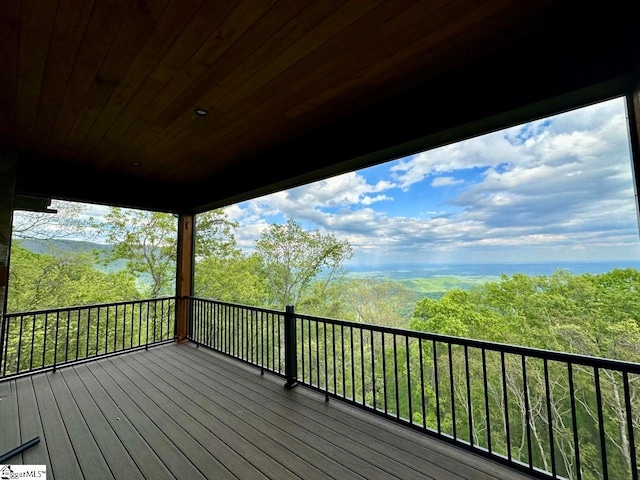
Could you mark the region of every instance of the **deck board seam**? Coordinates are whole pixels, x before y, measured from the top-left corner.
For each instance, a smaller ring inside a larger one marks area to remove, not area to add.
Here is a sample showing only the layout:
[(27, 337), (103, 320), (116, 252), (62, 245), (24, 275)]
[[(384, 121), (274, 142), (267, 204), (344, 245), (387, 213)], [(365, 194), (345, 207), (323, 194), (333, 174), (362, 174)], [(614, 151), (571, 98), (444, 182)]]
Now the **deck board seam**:
[[(171, 356), (173, 361), (179, 361), (184, 362), (184, 352), (177, 353), (177, 349), (183, 349), (192, 348), (192, 352), (188, 354), (191, 361), (196, 361), (202, 368), (208, 368), (211, 363), (219, 370), (218, 374), (227, 377), (224, 364), (229, 364), (234, 367), (238, 364), (240, 370), (245, 378), (250, 379), (253, 374), (250, 369), (254, 367), (245, 364), (241, 361), (232, 359), (225, 356), (217, 355), (215, 351), (210, 349), (205, 349), (211, 360), (203, 360), (199, 355), (195, 353), (196, 349), (188, 345), (176, 345), (162, 350), (162, 355), (167, 355)], [(496, 479), (500, 478), (495, 472), (489, 471), (492, 468), (488, 465), (482, 471), (472, 464), (464, 464), (469, 471), (464, 478), (471, 480), (475, 480), (480, 470), (487, 478), (492, 478)], [(294, 401), (300, 403), (301, 398), (296, 396), (289, 397), (284, 389), (277, 389), (274, 383), (267, 387), (273, 392), (281, 398), (289, 401), (293, 398)], [(390, 431), (383, 426), (373, 424), (370, 419), (356, 418), (359, 424), (364, 424), (369, 428), (373, 428), (377, 430), (383, 429), (387, 434)], [(440, 456), (448, 458), (450, 462), (459, 462), (458, 458), (434, 450), (433, 452)], [(350, 415), (341, 407), (348, 408), (357, 408), (337, 400), (342, 415)], [(511, 475), (525, 479), (530, 477), (515, 469)], [(317, 392), (305, 389), (302, 393), (310, 402), (314, 401), (311, 397), (306, 395), (313, 393), (317, 394)], [(392, 430), (392, 434), (403, 442), (408, 440), (405, 438), (401, 438), (400, 434)], [(393, 429), (406, 427), (390, 422), (389, 428)], [(439, 441), (425, 435), (424, 441)], [(496, 462), (495, 467), (504, 470), (506, 467)], [(419, 432), (406, 429), (414, 436), (419, 435)], [(380, 441), (389, 444), (383, 437), (374, 437)], [(461, 476), (461, 472), (449, 470), (455, 475)], [(360, 432), (356, 427), (347, 426), (351, 429)], [(320, 410), (314, 409), (319, 415), (324, 414)], [(358, 414), (364, 415), (368, 413), (364, 410)], [(159, 350), (153, 353), (158, 356), (161, 354)], [(407, 451), (411, 456), (416, 457), (416, 455)], [(302, 405), (307, 405), (305, 400)], [(256, 390), (256, 393), (260, 394), (260, 392)], [(441, 467), (446, 469), (446, 467), (441, 465)], [(428, 445), (423, 448), (429, 448)], [(482, 461), (486, 460), (482, 457)], [(378, 419), (382, 421), (385, 419)]]
[[(297, 401), (295, 397), (288, 397), (285, 395), (280, 396), (278, 392), (272, 392), (288, 402), (297, 403), (301, 409), (308, 410), (308, 406)], [(390, 457), (388, 455), (372, 449), (367, 445), (361, 442), (359, 442), (362, 447), (371, 450), (372, 454), (384, 456), (390, 460), (397, 461), (399, 459)], [(425, 476), (424, 472), (416, 468), (412, 465), (404, 462), (399, 462), (407, 468), (414, 470), (418, 475)], [(297, 413), (315, 423), (320, 421), (311, 417), (303, 411)], [(343, 436), (346, 442), (351, 442), (353, 439), (336, 430), (331, 429), (338, 435)], [(284, 408), (289, 408), (289, 406), (276, 400), (271, 399), (269, 400)], [(366, 433), (358, 430), (353, 427), (349, 427), (354, 431), (354, 435)], [(232, 381), (232, 379), (224, 375), (224, 373), (217, 372), (217, 374), (225, 378), (230, 381)], [(205, 374), (204, 375), (214, 382), (217, 380)], [(459, 474), (455, 472), (450, 472), (458, 478), (460, 478)], [(320, 416), (322, 416), (322, 412), (315, 412)], [(205, 369), (207, 365), (200, 365)], [(253, 392), (259, 395), (261, 394), (256, 391)], [(180, 359), (174, 358), (175, 361)], [(245, 388), (251, 389), (245, 386)], [(432, 466), (436, 466), (434, 463)]]
[[(86, 472), (84, 472), (82, 464), (79, 459), (77, 450), (71, 437), (69, 431), (68, 427), (59, 405), (58, 399), (56, 396), (50, 380), (49, 373), (44, 375), (45, 377), (55, 403), (55, 407), (57, 411), (64, 428), (66, 434), (77, 462), (78, 466), (84, 478), (88, 478)], [(102, 455), (102, 452), (99, 453)]]
[[(257, 470), (261, 472), (265, 477), (269, 478), (270, 476), (257, 465), (221, 437), (215, 433), (212, 429), (205, 425), (198, 419), (188, 412), (184, 412), (188, 415), (195, 421), (217, 438), (232, 451), (245, 461), (253, 466)], [(253, 447), (258, 449), (269, 457), (269, 453), (261, 449), (250, 440), (243, 436), (225, 423), (224, 421), (205, 409), (205, 408), (195, 403), (193, 403), (195, 407), (200, 408), (203, 412), (224, 425)], [(164, 395), (179, 408), (182, 408), (180, 406), (173, 397), (169, 395), (163, 390), (158, 389), (160, 393)], [(183, 395), (185, 394), (175, 387), (169, 384), (164, 379), (160, 379), (164, 382), (179, 394)], [(272, 458), (272, 460), (285, 469), (289, 470), (286, 465), (283, 464)], [(127, 364), (130, 369), (137, 370), (130, 365)], [(290, 472), (294, 475), (296, 473)], [(142, 364), (145, 368), (149, 369)], [(156, 376), (160, 377), (153, 372)]]
[[(292, 422), (309, 432), (309, 434), (314, 435), (324, 441), (331, 443), (335, 448), (342, 449), (342, 447), (329, 439), (322, 436), (318, 435), (312, 430), (311, 430), (306, 426), (302, 426), (295, 422)], [(253, 399), (242, 393), (235, 390), (234, 391), (236, 394), (259, 406), (264, 407), (263, 405)], [(389, 469), (385, 469), (378, 465), (375, 465), (377, 469), (385, 472), (386, 475), (397, 478), (395, 474), (389, 471)], [(352, 453), (354, 457), (365, 462), (368, 462), (368, 459), (361, 456), (356, 455)], [(273, 414), (283, 418), (281, 414), (271, 408), (265, 407), (273, 413)], [(197, 378), (187, 372), (183, 370), (184, 374), (188, 375), (195, 380), (197, 380)], [(423, 477), (425, 472), (421, 472), (414, 469), (416, 473)], [(226, 396), (222, 391), (217, 391), (217, 394), (220, 395)], [(217, 379), (210, 377), (208, 377), (211, 381), (215, 383)], [(312, 423), (318, 423), (317, 420), (309, 418)], [(306, 443), (313, 448), (313, 445), (306, 441), (299, 439)], [(379, 452), (371, 451), (372, 454), (379, 455)], [(283, 408), (287, 408), (287, 405), (278, 404)], [(366, 449), (367, 445), (361, 444), (362, 447)], [(225, 385), (224, 391), (230, 388)], [(162, 365), (158, 364), (158, 368), (163, 368)], [(233, 401), (233, 399), (227, 396), (230, 401)], [(408, 468), (412, 468), (409, 465), (404, 465)], [(354, 473), (359, 474), (359, 472), (352, 470)], [(213, 386), (208, 388), (210, 388), (215, 391)], [(338, 435), (341, 434), (338, 432), (334, 432)], [(349, 439), (345, 438), (345, 441), (349, 441)], [(275, 425), (276, 428), (280, 428), (279, 426)], [(177, 368), (175, 364), (171, 365)], [(306, 408), (305, 406), (301, 406), (302, 408)], [(287, 432), (284, 432), (290, 435), (292, 435)], [(227, 380), (232, 381), (231, 378)], [(274, 401), (270, 399), (266, 400)], [(344, 467), (348, 468), (347, 466)]]
[[(20, 418), (20, 403), (18, 397), (18, 387), (16, 382), (11, 382), (11, 387), (9, 388), (13, 390), (12, 394), (11, 392), (12, 399), (15, 395), (16, 409), (16, 419), (19, 444), (21, 444), (24, 442), (22, 432), (22, 427)], [(24, 464), (24, 457), (22, 451), (17, 457), (19, 456), (21, 464)]]
[[(176, 422), (182, 430), (203, 448), (203, 450), (208, 451), (205, 445), (195, 437), (178, 422)], [(157, 402), (147, 395), (144, 391), (140, 389), (140, 394), (146, 397), (151, 402), (157, 406), (159, 410), (166, 414), (169, 418), (170, 416), (163, 407), (157, 404)], [(112, 366), (115, 368), (132, 383), (137, 386), (133, 380), (115, 364), (112, 358), (111, 360)], [(230, 450), (234, 450), (232, 446), (231, 446), (221, 438), (205, 426), (202, 426), (223, 443), (228, 446)], [(237, 475), (226, 466), (223, 462), (219, 462), (231, 475), (237, 478)], [(171, 398), (165, 395), (167, 399), (176, 405), (179, 409), (181, 407)], [(130, 398), (132, 402), (136, 403), (134, 399), (123, 389), (121, 390)], [(182, 449), (172, 442), (181, 453)], [(106, 372), (115, 382), (116, 380), (112, 375)], [(199, 469), (198, 469), (206, 478), (207, 475)], [(260, 469), (254, 466), (258, 471)], [(196, 468), (198, 467), (194, 464)], [(121, 359), (118, 359), (119, 362)]]
[[(114, 479), (118, 478), (115, 472), (114, 472), (110, 463), (104, 453), (100, 444), (101, 444), (96, 437), (94, 432), (87, 421), (87, 420), (83, 411), (80, 407), (76, 398), (74, 389), (72, 389), (64, 375), (61, 375), (61, 380), (69, 391), (72, 399), (87, 429), (90, 433), (95, 443), (96, 447), (101, 454), (110, 472)], [(106, 423), (113, 433), (113, 430), (107, 421)], [(141, 476), (144, 476), (140, 470), (137, 464), (136, 464)], [(116, 433), (116, 438), (119, 440)]]
[[(139, 394), (145, 397), (157, 407), (159, 411), (166, 415), (169, 419), (171, 416), (162, 406), (158, 405), (156, 401), (139, 388), (138, 384), (131, 379), (115, 365), (114, 360), (110, 358), (108, 362), (104, 362), (101, 366), (105, 372), (114, 382), (120, 386), (117, 378), (104, 367), (104, 363), (108, 363), (125, 377), (139, 390)], [(183, 452), (185, 456), (200, 473), (206, 478), (208, 477), (207, 473), (201, 470), (187, 454), (167, 435), (167, 437), (172, 444), (179, 450)], [(179, 427), (183, 431), (206, 451), (206, 447), (178, 422), (174, 421)], [(123, 392), (136, 406), (138, 403), (135, 398), (131, 395), (127, 389), (121, 388)], [(238, 478), (233, 472), (229, 470), (227, 466), (220, 462), (216, 459), (220, 466), (227, 470), (233, 477)], [(158, 427), (164, 434), (164, 430), (158, 425)], [(152, 422), (154, 421), (150, 418)]]
[[(285, 435), (294, 441), (306, 446), (309, 449), (323, 456), (326, 462), (334, 463), (342, 468), (350, 471), (354, 475), (360, 478), (366, 478), (359, 472), (337, 461), (318, 449), (312, 444), (297, 437), (284, 430), (279, 426), (265, 419), (260, 415), (251, 413), (259, 418), (264, 422), (268, 423), (271, 427), (280, 431)], [(288, 450), (293, 454), (312, 467), (319, 470), (319, 467), (302, 456), (297, 452), (282, 443), (278, 442), (282, 447)], [(216, 391), (212, 389), (216, 395), (225, 397), (230, 402), (234, 402), (234, 399), (219, 391)], [(184, 374), (188, 375), (195, 380), (197, 379), (183, 370), (179, 370)], [(340, 476), (337, 478), (327, 473), (327, 475), (337, 480), (341, 480)], [(203, 394), (207, 398), (215, 402), (212, 397), (209, 397)], [(228, 411), (230, 411), (222, 405), (219, 406)], [(162, 365), (157, 364), (158, 368), (163, 368)], [(264, 435), (270, 438), (267, 433), (261, 433)]]
[[(83, 388), (86, 393), (94, 402), (96, 409), (103, 419), (106, 426), (117, 440), (124, 451), (128, 453), (127, 448), (118, 434), (106, 417), (101, 409), (98, 408), (93, 397), (74, 369), (69, 369), (60, 375), (72, 394), (73, 399), (78, 409), (94, 439), (94, 440), (100, 449), (100, 443), (96, 437), (93, 430), (86, 420), (86, 416), (79, 404), (76, 398), (77, 389)], [(68, 378), (64, 375), (75, 375), (78, 380), (78, 384), (77, 388), (73, 388), (69, 383)], [(138, 470), (140, 477), (144, 478), (144, 474), (135, 460), (130, 454), (129, 458)], [(117, 474), (113, 471), (107, 458), (105, 457), (106, 462), (112, 472), (114, 478), (117, 478)]]
[[(128, 419), (131, 426), (146, 445), (151, 450), (164, 466), (169, 474), (177, 478), (170, 468), (152, 445), (148, 442), (146, 438), (135, 424), (135, 422), (132, 422), (125, 413), (120, 406), (111, 396), (98, 379), (94, 375), (90, 368), (89, 369), (86, 364), (81, 366), (86, 369), (88, 375), (92, 376), (94, 381), (98, 383), (106, 396), (123, 417)], [(95, 398), (94, 393), (98, 393), (96, 392), (92, 393), (92, 389), (87, 386), (85, 381), (79, 374), (78, 377), (85, 387), (96, 404), (99, 405)]]
[[(157, 423), (150, 418), (147, 414), (114, 379), (108, 374), (101, 362), (98, 366), (97, 362), (95, 367), (104, 370), (105, 374), (109, 376), (122, 393), (128, 398), (130, 402), (136, 406), (142, 413), (155, 427), (164, 437), (184, 458), (188, 462), (205, 478), (207, 477), (193, 462), (191, 458), (185, 453), (183, 449), (178, 446)], [(116, 405), (118, 405), (124, 416), (129, 419), (130, 423), (134, 426), (142, 438), (146, 441), (146, 437), (140, 432), (131, 419), (120, 407), (120, 405), (109, 392), (106, 388), (105, 391)], [(147, 444), (165, 464), (171, 472), (171, 468), (162, 460), (162, 456), (147, 442)], [(101, 383), (99, 378), (95, 376), (95, 372), (89, 367), (89, 371), (94, 377), (97, 382)]]
[[(256, 430), (259, 433), (267, 438), (270, 437), (242, 418), (235, 414), (226, 407), (217, 402), (213, 399), (203, 394), (202, 394), (208, 401), (217, 405), (217, 407), (227, 415), (236, 417), (242, 423), (246, 424), (247, 428)], [(316, 465), (311, 463), (303, 457), (302, 457), (296, 452), (282, 443), (278, 442), (282, 449), (286, 450), (303, 462), (307, 464), (315, 470), (321, 472)], [(233, 430), (240, 436), (267, 455), (271, 454), (257, 445), (249, 438), (236, 431), (232, 425), (228, 425), (224, 418), (218, 419), (232, 430)], [(282, 431), (278, 426), (272, 425), (275, 428), (279, 430), (284, 434), (291, 436), (286, 432)], [(169, 385), (175, 390), (180, 393), (179, 389), (172, 385)], [(286, 465), (279, 462), (286, 469), (290, 470), (290, 468)], [(194, 402), (194, 405), (202, 409), (203, 407)], [(299, 439), (292, 437), (296, 441), (303, 443)], [(226, 397), (230, 403), (234, 400)], [(359, 473), (354, 472), (359, 477), (363, 478)], [(327, 457), (328, 462), (333, 460)], [(163, 368), (159, 364), (157, 368)], [(293, 472), (295, 476), (300, 476)], [(311, 449), (313, 447), (307, 444)], [(336, 480), (340, 480), (338, 477)]]

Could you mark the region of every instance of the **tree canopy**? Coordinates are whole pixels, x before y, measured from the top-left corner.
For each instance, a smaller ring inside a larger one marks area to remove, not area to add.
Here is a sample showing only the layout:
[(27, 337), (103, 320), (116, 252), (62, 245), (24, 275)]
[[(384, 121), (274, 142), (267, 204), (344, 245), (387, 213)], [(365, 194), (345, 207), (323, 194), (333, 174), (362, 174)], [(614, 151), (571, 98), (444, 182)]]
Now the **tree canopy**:
[(273, 224), (262, 233), (255, 244), (256, 252), (262, 260), (264, 273), (268, 281), (273, 305), (282, 308), (287, 305), (295, 305), (299, 303), (303, 295), (308, 292), (313, 280), (323, 273), (323, 284), (328, 285), (342, 270), (345, 261), (351, 258), (353, 254), (352, 248), (347, 241), (339, 240), (331, 233), (311, 232), (304, 230), (299, 223), (290, 218), (284, 225)]

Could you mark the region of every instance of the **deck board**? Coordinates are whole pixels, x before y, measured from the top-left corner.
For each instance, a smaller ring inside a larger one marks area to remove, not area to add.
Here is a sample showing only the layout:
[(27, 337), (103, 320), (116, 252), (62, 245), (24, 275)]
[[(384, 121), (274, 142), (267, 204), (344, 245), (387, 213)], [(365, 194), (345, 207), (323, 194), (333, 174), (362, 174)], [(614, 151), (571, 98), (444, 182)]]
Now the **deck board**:
[(324, 396), (302, 387), (291, 390), (283, 388), (284, 380), (216, 353), (187, 344), (167, 344), (144, 351), (132, 352), (16, 379), (0, 382), (0, 423), (3, 431), (0, 440), (3, 453), (36, 436), (42, 437), (40, 443), (9, 460), (10, 464), (46, 464), (49, 478), (141, 479), (148, 478), (269, 479), (280, 480), (293, 479), (514, 480), (531, 478), (504, 466), (335, 400), (325, 402)]
[(30, 377), (20, 378), (15, 384), (18, 404), (20, 405), (19, 418), (19, 425), (22, 439), (20, 443), (24, 443), (36, 437), (40, 439), (37, 448), (33, 447), (23, 452), (23, 463), (33, 465), (44, 465), (48, 460), (46, 441), (42, 430), (42, 426), (38, 415), (32, 413), (38, 411), (32, 380)]
[[(3, 454), (18, 447), (22, 442), (20, 436), (19, 414), (15, 382), (9, 383), (0, 383), (0, 419), (2, 420), (0, 423), (2, 434), (0, 434), (0, 453)], [(15, 458), (16, 462), (22, 462), (22, 454), (18, 454)]]
[[(33, 413), (38, 415), (42, 424), (43, 435), (47, 440), (48, 465), (47, 470), (52, 469), (56, 477), (67, 479), (81, 479), (85, 478), (82, 473), (81, 467), (70, 440), (69, 435), (50, 387), (46, 373), (32, 377), (36, 397), (38, 412)], [(82, 421), (79, 417), (76, 421)]]
[[(128, 477), (133, 480), (145, 478), (118, 436), (114, 431), (102, 412), (81, 382), (73, 369), (62, 369), (61, 375), (69, 390), (73, 392), (73, 400), (77, 406), (81, 415), (94, 438), (96, 443), (115, 478), (123, 478)], [(165, 470), (161, 469), (159, 473), (165, 474)]]

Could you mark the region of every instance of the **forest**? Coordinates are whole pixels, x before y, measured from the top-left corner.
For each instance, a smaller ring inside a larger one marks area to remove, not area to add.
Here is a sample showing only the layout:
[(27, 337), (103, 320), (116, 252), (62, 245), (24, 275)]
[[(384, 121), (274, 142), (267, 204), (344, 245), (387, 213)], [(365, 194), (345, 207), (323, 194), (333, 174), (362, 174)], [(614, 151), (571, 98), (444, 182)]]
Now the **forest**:
[[(346, 329), (349, 339), (344, 343), (344, 324), (308, 320), (299, 324), (299, 372), (309, 383), (343, 397), (406, 420), (439, 431), (454, 432), (454, 436), (567, 478), (600, 479), (605, 469), (611, 478), (629, 478), (638, 453), (630, 450), (630, 432), (640, 439), (640, 379), (632, 373), (625, 382), (617, 371), (576, 365), (567, 377), (567, 364), (536, 359), (437, 341), (409, 333), (388, 334), (365, 326), (379, 326), (632, 362), (640, 362), (640, 272), (633, 269), (615, 269), (607, 273), (575, 275), (562, 269), (544, 277), (516, 274), (464, 288), (452, 288), (439, 298), (420, 295), (403, 283), (387, 279), (353, 278), (345, 274), (344, 264), (353, 254), (351, 246), (330, 234), (305, 230), (294, 220), (268, 227), (258, 238), (251, 253), (242, 252), (234, 240), (234, 230), (239, 226), (228, 220), (223, 209), (197, 216), (194, 297), (282, 311), (291, 304), (299, 314), (358, 323)], [(79, 217), (69, 213), (66, 234), (82, 231), (100, 232), (111, 248), (98, 251), (36, 253), (22, 246), (29, 238), (54, 238), (61, 230), (42, 228), (42, 220), (31, 218), (16, 225), (11, 253), (8, 313), (64, 307), (151, 299), (174, 295), (176, 236), (177, 221), (172, 215), (114, 209), (101, 221), (74, 222)], [(94, 347), (90, 347), (89, 316), (84, 324), (67, 318), (67, 338), (71, 329), (72, 349), (83, 342), (96, 353), (112, 343), (129, 342), (114, 323), (103, 323)], [(145, 341), (151, 334), (117, 310), (114, 317), (131, 337), (129, 346)], [(19, 325), (20, 332), (46, 331), (34, 315), (31, 326)], [(9, 338), (7, 358), (16, 357), (17, 342)], [(628, 390), (632, 413), (626, 407), (623, 389)], [(158, 308), (145, 305), (147, 320)], [(572, 408), (580, 427), (571, 426)], [(266, 327), (257, 324), (252, 340)], [(577, 472), (577, 445), (581, 464)], [(625, 428), (631, 414), (632, 429)]]

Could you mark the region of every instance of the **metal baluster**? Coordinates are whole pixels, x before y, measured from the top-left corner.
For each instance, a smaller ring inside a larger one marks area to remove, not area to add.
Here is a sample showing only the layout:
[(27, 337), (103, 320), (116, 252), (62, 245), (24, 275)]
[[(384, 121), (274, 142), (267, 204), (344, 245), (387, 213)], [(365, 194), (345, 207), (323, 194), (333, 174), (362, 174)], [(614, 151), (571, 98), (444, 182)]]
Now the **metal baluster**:
[(453, 369), (452, 348), (452, 344), (448, 342), (448, 351), (449, 373), (450, 393), (450, 397), (452, 422), (453, 436), (456, 441), (457, 439), (457, 429), (456, 420), (455, 401), (454, 380)]
[(628, 373), (624, 370), (623, 375), (624, 392), (626, 413), (628, 433), (629, 449), (632, 476), (633, 480), (638, 480), (638, 469), (637, 465), (636, 454), (632, 408)]
[[(75, 360), (78, 360), (79, 356), (80, 327), (80, 319), (81, 313), (79, 309), (77, 311), (76, 322), (77, 326), (76, 337), (76, 345)], [(67, 323), (70, 323), (71, 311), (67, 311)]]
[(87, 310), (87, 326), (86, 337), (85, 354), (85, 358), (89, 358), (89, 346), (90, 328), (91, 312), (91, 308), (90, 306)]
[(522, 372), (523, 384), (523, 389), (525, 405), (525, 412), (526, 430), (527, 444), (528, 460), (529, 468), (533, 470), (532, 446), (531, 439), (531, 426), (529, 394), (527, 378), (526, 359), (525, 355), (521, 355)]
[(59, 320), (59, 312), (57, 312), (56, 315), (55, 336), (54, 350), (53, 365), (53, 370), (55, 373), (56, 369), (57, 359), (58, 346), (58, 342)]
[(582, 476), (581, 472), (580, 457), (579, 441), (576, 410), (575, 399), (572, 364), (567, 362), (568, 372), (568, 376), (570, 392), (570, 396), (571, 412), (573, 432), (574, 441), (576, 472), (578, 480), (581, 480)]
[(420, 374), (420, 381), (421, 389), (420, 394), (422, 415), (423, 421), (423, 428), (426, 429), (426, 405), (424, 393), (424, 373), (423, 350), (423, 338), (418, 338), (419, 346), (419, 352)]
[(382, 344), (382, 350), (383, 372), (383, 386), (384, 406), (384, 410), (385, 416), (388, 412), (387, 385), (386, 376), (386, 367), (385, 336), (385, 332), (383, 331), (381, 332)]
[(32, 317), (31, 341), (31, 348), (29, 364), (29, 370), (33, 370), (33, 358), (35, 338), (36, 323), (35, 321), (36, 317), (35, 313)]
[(483, 380), (483, 390), (484, 394), (486, 423), (487, 435), (487, 447), (490, 454), (492, 453), (491, 427), (490, 412), (488, 389), (487, 367), (486, 362), (486, 350), (483, 348), (481, 351), (482, 358)]
[(317, 377), (316, 381), (317, 383), (317, 387), (320, 388), (321, 386), (321, 374), (320, 363), (319, 342), (320, 344), (319, 335), (319, 322), (317, 319), (315, 322), (316, 345), (316, 371)]
[(364, 407), (366, 398), (365, 391), (365, 379), (364, 356), (364, 330), (360, 327), (360, 347), (361, 359), (360, 363), (361, 373), (362, 397), (362, 404)]
[(406, 362), (407, 387), (408, 399), (409, 421), (410, 424), (413, 424), (412, 397), (411, 381), (410, 370), (410, 358), (409, 339), (408, 335), (405, 335)]
[(20, 323), (18, 341), (17, 360), (17, 364), (16, 373), (19, 373), (21, 369), (21, 354), (22, 346), (23, 328), (24, 318), (21, 314), (20, 319)]
[(114, 334), (114, 342), (113, 351), (115, 352), (117, 349), (117, 335), (118, 311), (118, 307), (117, 303), (115, 307)]
[(466, 345), (464, 346), (465, 368), (466, 381), (467, 397), (468, 419), (469, 429), (469, 438), (470, 446), (474, 447), (473, 432), (473, 417), (472, 412), (471, 393), (470, 376), (469, 367), (468, 350), (468, 346)]
[(126, 333), (127, 313), (127, 305), (126, 302), (123, 306), (123, 321), (122, 342), (122, 350), (126, 349), (125, 348), (126, 340)]
[(337, 378), (336, 359), (335, 338), (335, 324), (332, 323), (332, 345), (333, 367), (333, 372), (334, 388), (333, 393), (337, 395)]
[(304, 333), (304, 319), (302, 319), (300, 323), (301, 325), (301, 335), (300, 344), (302, 348), (301, 349), (301, 355), (302, 377), (302, 381), (306, 383), (305, 372), (305, 361), (304, 344), (305, 346), (304, 338), (305, 340)]
[(594, 377), (598, 415), (599, 434), (601, 451), (602, 467), (603, 478), (608, 478), (608, 471), (605, 438), (605, 428), (604, 424), (602, 400), (600, 382), (598, 367), (594, 367)]
[(343, 398), (346, 398), (346, 390), (345, 369), (345, 365), (344, 342), (344, 325), (340, 324), (341, 336), (341, 349), (342, 371), (342, 394)]
[(441, 410), (440, 406), (439, 383), (438, 373), (437, 350), (437, 345), (434, 339), (432, 342), (433, 353), (434, 369), (435, 397), (436, 399), (436, 408), (437, 428), (438, 434), (441, 434)]
[(555, 446), (553, 430), (553, 424), (551, 402), (551, 398), (549, 378), (548, 362), (545, 357), (543, 364), (544, 368), (545, 389), (546, 399), (546, 403), (548, 422), (550, 453), (551, 463), (552, 469), (552, 473), (553, 479), (557, 477), (555, 457)]
[(351, 398), (355, 403), (355, 376), (354, 353), (353, 330), (353, 326), (349, 326), (350, 335), (350, 339), (351, 373), (351, 378), (352, 382), (351, 389)]
[(502, 381), (503, 398), (504, 406), (505, 426), (505, 430), (507, 453), (508, 460), (511, 461), (512, 459), (511, 449), (510, 428), (509, 416), (508, 395), (506, 380), (506, 373), (505, 356), (503, 351), (500, 352), (501, 357)]
[(328, 367), (327, 344), (327, 336), (326, 332), (327, 324), (323, 321), (323, 326), (324, 348), (324, 355), (325, 377), (325, 401), (329, 401), (328, 391), (329, 393), (328, 380)]
[(373, 406), (374, 410), (377, 410), (376, 392), (376, 388), (375, 361), (375, 353), (374, 334), (373, 330), (370, 331), (371, 355), (370, 353), (371, 360), (372, 384), (373, 402)]
[(96, 356), (99, 354), (99, 345), (100, 325), (100, 317), (101, 307), (98, 307), (97, 312), (96, 333), (96, 339), (94, 351)]

